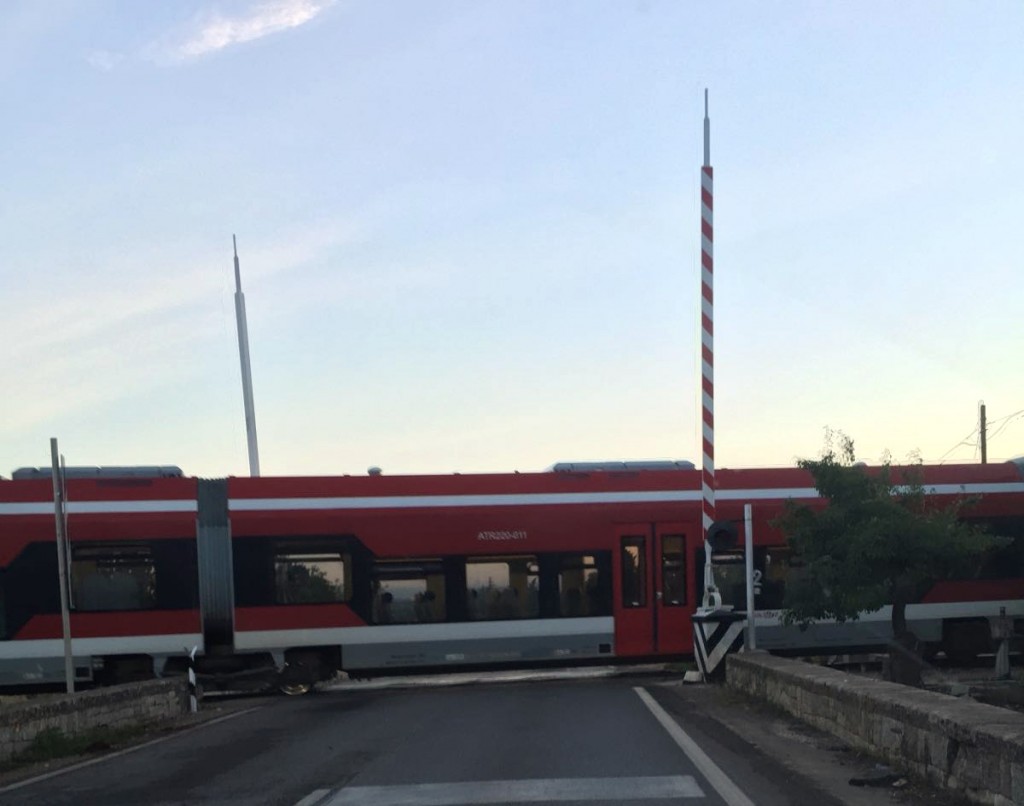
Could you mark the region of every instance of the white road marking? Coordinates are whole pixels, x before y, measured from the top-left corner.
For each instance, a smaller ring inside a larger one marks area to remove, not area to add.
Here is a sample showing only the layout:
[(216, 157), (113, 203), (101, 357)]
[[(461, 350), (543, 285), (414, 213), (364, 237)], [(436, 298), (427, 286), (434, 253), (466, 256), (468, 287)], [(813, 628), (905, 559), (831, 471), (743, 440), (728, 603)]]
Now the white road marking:
[(95, 758), (87, 760), (5, 786), (0, 789), (0, 794), (25, 787), (93, 765), (138, 751), (143, 749), (224, 721), (250, 713), (264, 706), (259, 705), (203, 722), (192, 727), (175, 732), (146, 742)]
[(318, 804), (330, 794), (331, 790), (327, 789), (319, 789), (314, 791), (296, 803), (295, 806), (314, 806), (314, 804)]
[(732, 781), (703, 751), (676, 722), (654, 699), (643, 687), (635, 687), (634, 689), (651, 712), (724, 801), (729, 806), (755, 806), (753, 801), (742, 792)]
[[(577, 802), (592, 803), (610, 800), (663, 800), (685, 798), (704, 798), (704, 793), (692, 776), (657, 776), (651, 777), (515, 780), (384, 786), (360, 786), (343, 788), (319, 806), (467, 806), (471, 804), (500, 804), (550, 802)], [(300, 804), (308, 804), (305, 798)]]

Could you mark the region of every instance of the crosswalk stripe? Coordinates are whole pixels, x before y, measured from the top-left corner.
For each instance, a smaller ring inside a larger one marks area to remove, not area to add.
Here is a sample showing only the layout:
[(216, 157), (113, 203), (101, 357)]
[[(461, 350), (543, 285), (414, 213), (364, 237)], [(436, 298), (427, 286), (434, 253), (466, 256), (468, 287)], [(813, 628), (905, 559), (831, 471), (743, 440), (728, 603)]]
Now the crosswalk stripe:
[(330, 794), (331, 790), (329, 789), (319, 789), (314, 791), (296, 803), (295, 806), (314, 806), (315, 804), (319, 804)]
[(703, 798), (704, 794), (693, 776), (669, 776), (563, 779), (536, 779), (380, 786), (359, 786), (342, 788), (333, 797), (322, 801), (299, 801), (304, 805), (315, 802), (320, 806), (428, 806), (460, 806), (546, 802), (581, 802), (590, 803), (611, 800), (664, 800), (684, 798)]

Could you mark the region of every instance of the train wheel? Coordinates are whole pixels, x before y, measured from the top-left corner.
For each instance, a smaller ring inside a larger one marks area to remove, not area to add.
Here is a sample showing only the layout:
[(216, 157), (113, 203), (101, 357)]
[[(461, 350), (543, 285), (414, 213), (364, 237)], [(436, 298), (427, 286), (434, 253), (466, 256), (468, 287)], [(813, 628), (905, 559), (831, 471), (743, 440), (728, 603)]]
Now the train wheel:
[(312, 684), (300, 682), (283, 682), (279, 684), (279, 690), (284, 694), (290, 696), (298, 696), (306, 694), (312, 690)]

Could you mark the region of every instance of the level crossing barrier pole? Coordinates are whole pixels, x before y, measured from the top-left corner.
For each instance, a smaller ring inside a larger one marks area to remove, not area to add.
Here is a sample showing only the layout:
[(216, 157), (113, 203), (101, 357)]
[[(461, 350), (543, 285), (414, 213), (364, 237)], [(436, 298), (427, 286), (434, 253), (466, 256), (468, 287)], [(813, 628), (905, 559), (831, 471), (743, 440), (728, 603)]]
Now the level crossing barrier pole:
[(195, 659), (198, 647), (194, 645), (188, 653), (188, 681), (189, 697), (190, 713), (195, 714), (198, 710), (197, 681)]
[(704, 129), (704, 156), (701, 172), (701, 391), (702, 427), (702, 527), (705, 555), (703, 603), (692, 616), (695, 655), (699, 670), (696, 677), (702, 680), (716, 679), (724, 673), (724, 657), (728, 652), (739, 648), (743, 639), (744, 616), (734, 612), (732, 606), (723, 606), (721, 594), (714, 579), (712, 533), (716, 523), (714, 440), (714, 300), (713, 277), (714, 270), (713, 171), (710, 156), (710, 124), (707, 89), (705, 90)]

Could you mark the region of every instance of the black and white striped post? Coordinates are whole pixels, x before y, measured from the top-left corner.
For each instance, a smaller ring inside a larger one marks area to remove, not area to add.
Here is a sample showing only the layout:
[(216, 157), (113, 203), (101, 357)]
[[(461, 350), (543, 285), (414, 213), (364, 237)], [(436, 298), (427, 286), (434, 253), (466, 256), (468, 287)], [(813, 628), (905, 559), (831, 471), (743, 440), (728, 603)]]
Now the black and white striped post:
[(198, 710), (197, 681), (195, 659), (198, 647), (194, 645), (188, 653), (188, 683), (189, 697), (190, 713), (196, 714)]
[(694, 645), (696, 660), (701, 678), (705, 681), (721, 680), (724, 675), (725, 669), (724, 660), (729, 653), (741, 650), (743, 646), (746, 623), (746, 614), (725, 608), (695, 613), (692, 618), (694, 630)]
[(704, 160), (701, 169), (701, 352), (702, 392), (702, 522), (705, 554), (703, 603), (692, 616), (695, 655), (699, 669), (696, 678), (700, 680), (716, 679), (724, 675), (724, 656), (742, 642), (744, 621), (727, 606), (723, 606), (721, 593), (716, 585), (713, 564), (713, 552), (722, 541), (735, 540), (735, 529), (730, 523), (716, 520), (714, 449), (714, 354), (713, 350), (714, 316), (713, 272), (714, 268), (713, 189), (713, 171), (710, 158), (710, 123), (708, 109), (708, 93), (705, 89), (704, 142)]
[[(689, 679), (693, 681), (707, 681), (720, 680), (724, 677), (726, 656), (732, 652), (756, 649), (754, 622), (756, 597), (760, 592), (760, 573), (754, 569), (752, 506), (748, 503), (744, 507), (744, 555), (746, 570), (746, 610), (738, 611), (729, 605), (698, 608), (692, 617), (694, 637), (694, 652), (698, 667), (698, 674)], [(719, 551), (732, 549), (737, 541), (737, 531), (734, 523), (727, 521), (716, 521), (708, 531), (708, 541), (712, 548)]]

